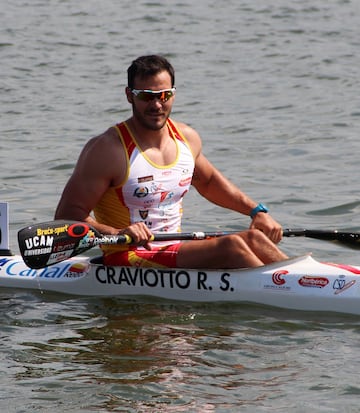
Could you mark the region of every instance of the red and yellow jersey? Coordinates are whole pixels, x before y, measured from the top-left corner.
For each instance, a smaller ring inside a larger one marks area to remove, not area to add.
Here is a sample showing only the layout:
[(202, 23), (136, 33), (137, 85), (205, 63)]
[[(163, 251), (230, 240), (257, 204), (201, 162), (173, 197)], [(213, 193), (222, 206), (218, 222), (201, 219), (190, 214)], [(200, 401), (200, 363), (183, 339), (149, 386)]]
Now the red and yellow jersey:
[[(168, 119), (167, 124), (170, 136), (174, 139), (177, 149), (177, 154), (174, 162), (164, 166), (156, 164), (150, 160), (138, 145), (127, 124), (123, 122), (115, 126), (126, 152), (127, 158), (127, 176), (124, 182), (115, 187), (111, 187), (107, 190), (94, 210), (95, 217), (98, 222), (118, 228), (124, 228), (136, 222), (144, 222), (153, 233), (165, 232), (181, 232), (182, 201), (185, 194), (189, 189), (191, 183), (194, 167), (194, 159), (188, 142), (174, 122)], [(127, 248), (126, 246), (103, 246), (104, 254), (109, 254)]]

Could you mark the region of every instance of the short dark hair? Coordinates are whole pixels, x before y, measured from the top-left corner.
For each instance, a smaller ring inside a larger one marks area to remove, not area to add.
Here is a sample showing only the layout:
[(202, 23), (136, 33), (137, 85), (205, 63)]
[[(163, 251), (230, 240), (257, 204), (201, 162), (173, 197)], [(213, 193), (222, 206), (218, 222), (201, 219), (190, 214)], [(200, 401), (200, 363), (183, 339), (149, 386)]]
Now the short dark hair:
[(133, 90), (135, 77), (139, 77), (144, 78), (155, 75), (164, 70), (168, 72), (171, 78), (172, 88), (175, 84), (175, 74), (173, 66), (170, 63), (165, 57), (157, 55), (149, 55), (145, 56), (141, 56), (134, 60), (127, 70), (128, 76), (128, 87)]

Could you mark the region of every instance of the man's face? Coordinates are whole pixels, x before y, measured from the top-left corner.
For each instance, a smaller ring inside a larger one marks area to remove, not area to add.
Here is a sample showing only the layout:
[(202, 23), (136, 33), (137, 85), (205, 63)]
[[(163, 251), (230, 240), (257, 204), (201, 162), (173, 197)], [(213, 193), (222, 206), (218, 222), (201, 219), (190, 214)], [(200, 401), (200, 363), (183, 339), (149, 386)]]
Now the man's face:
[[(134, 119), (140, 123), (142, 127), (152, 130), (159, 130), (164, 127), (168, 118), (170, 115), (174, 99), (174, 95), (165, 101), (163, 99), (164, 93), (157, 97), (149, 95), (150, 100), (146, 101), (142, 100), (142, 94), (136, 96), (128, 87), (126, 91), (128, 100), (132, 105)], [(145, 78), (135, 77), (134, 89), (138, 91), (142, 90), (159, 91), (167, 90), (172, 88), (171, 77), (167, 71), (162, 71), (155, 75)]]

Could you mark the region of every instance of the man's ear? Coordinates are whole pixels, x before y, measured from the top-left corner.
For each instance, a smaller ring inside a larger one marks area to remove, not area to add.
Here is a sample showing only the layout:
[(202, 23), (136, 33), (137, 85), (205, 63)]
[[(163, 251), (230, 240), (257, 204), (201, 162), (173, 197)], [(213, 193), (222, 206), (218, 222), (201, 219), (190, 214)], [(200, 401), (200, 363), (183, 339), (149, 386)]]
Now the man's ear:
[(128, 102), (132, 104), (133, 102), (133, 95), (130, 88), (128, 86), (127, 88), (126, 86), (125, 91), (127, 98)]

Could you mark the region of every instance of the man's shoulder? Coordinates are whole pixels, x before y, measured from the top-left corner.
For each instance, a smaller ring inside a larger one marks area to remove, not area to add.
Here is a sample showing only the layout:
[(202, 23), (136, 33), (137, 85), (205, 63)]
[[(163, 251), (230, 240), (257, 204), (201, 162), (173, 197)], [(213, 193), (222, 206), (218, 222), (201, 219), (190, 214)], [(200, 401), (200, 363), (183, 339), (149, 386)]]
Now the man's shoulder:
[(109, 144), (113, 142), (119, 141), (119, 138), (116, 130), (113, 126), (107, 129), (107, 130), (100, 134), (91, 138), (88, 142), (87, 144), (90, 145), (101, 145), (106, 143)]
[(82, 152), (89, 155), (92, 154), (101, 156), (118, 153), (123, 150), (123, 146), (115, 128), (111, 126), (109, 129), (102, 133), (89, 139), (85, 145)]
[(196, 130), (188, 124), (174, 120), (172, 120), (173, 123), (188, 140), (196, 139), (200, 139), (200, 137)]
[(201, 144), (201, 139), (198, 133), (194, 128), (187, 124), (182, 122), (173, 121), (177, 127), (181, 132), (187, 141), (193, 153), (194, 157), (197, 157), (199, 153), (201, 150), (202, 142)]
[(189, 125), (183, 122), (178, 121), (171, 118), (172, 119), (169, 119), (182, 133), (190, 128), (191, 129), (192, 129)]

